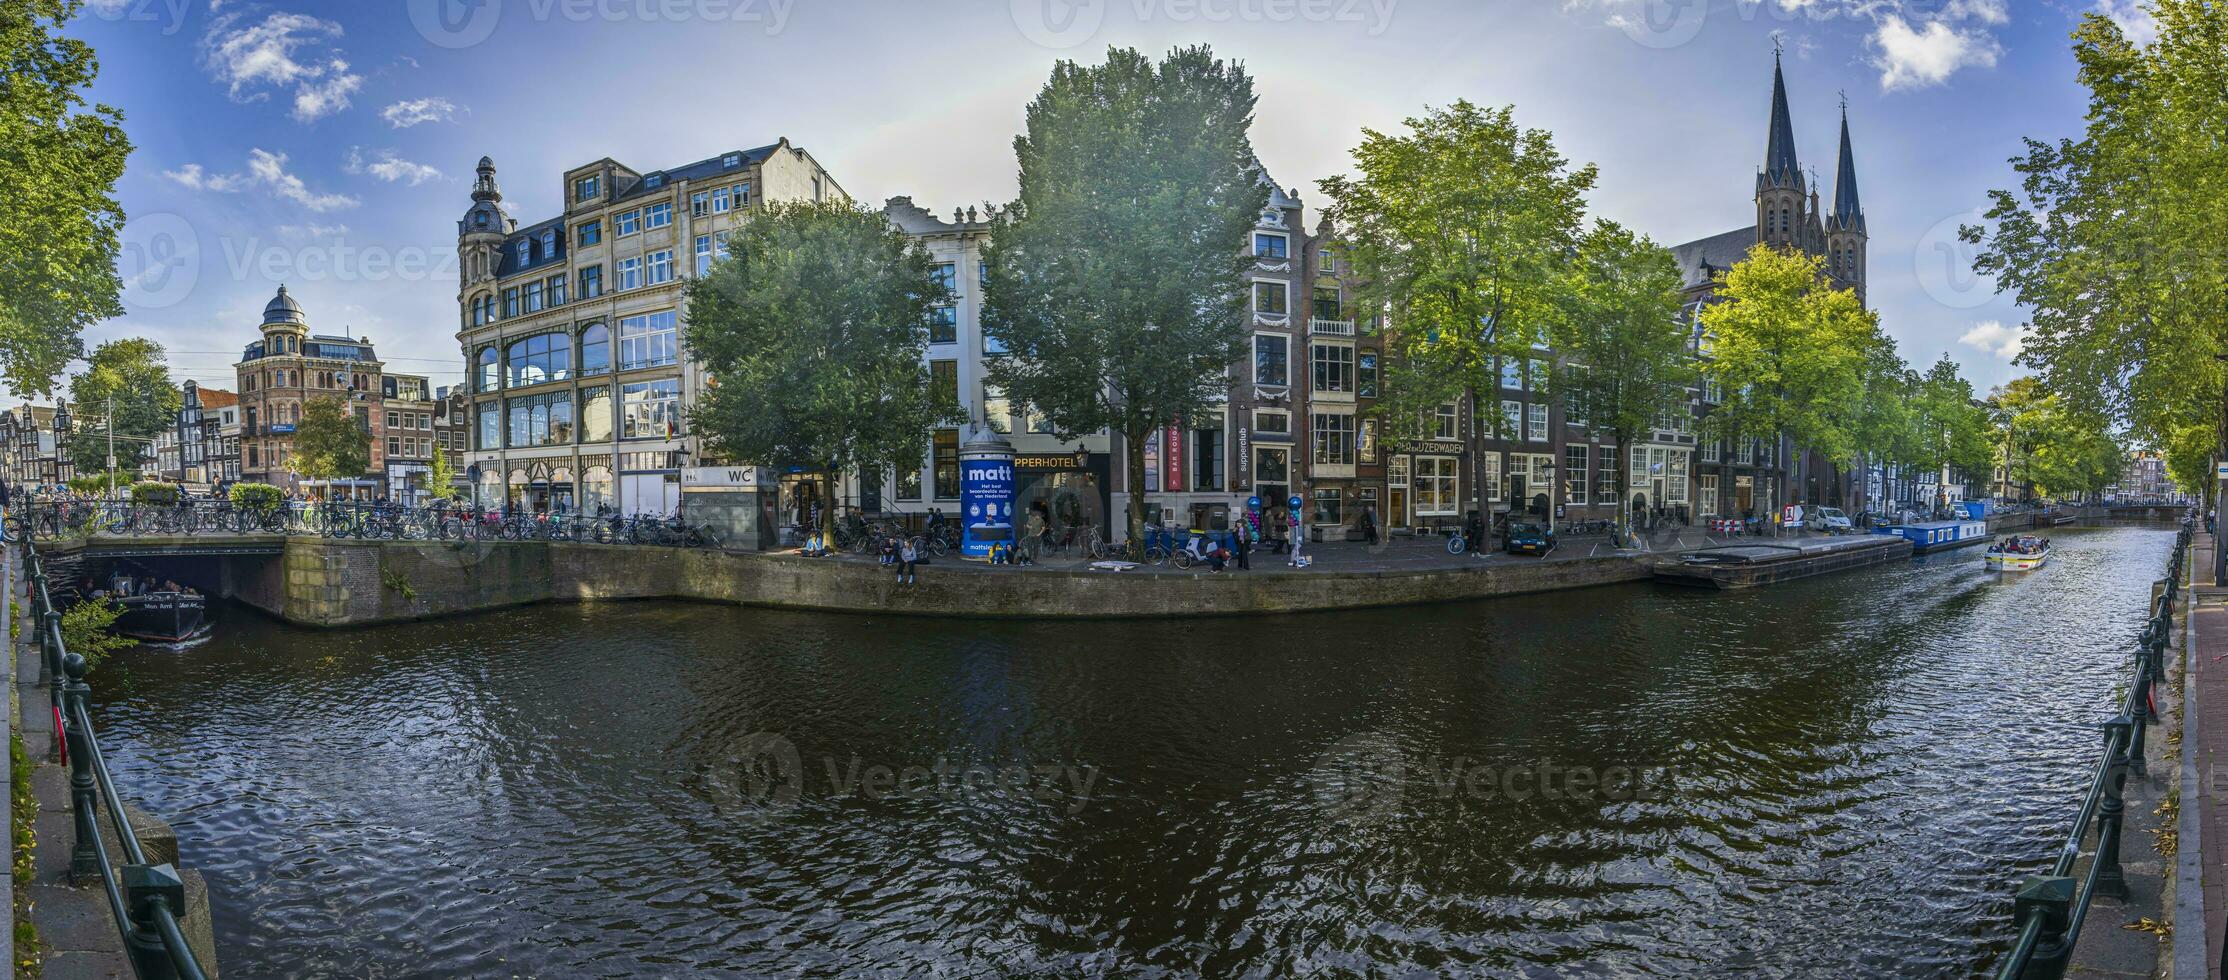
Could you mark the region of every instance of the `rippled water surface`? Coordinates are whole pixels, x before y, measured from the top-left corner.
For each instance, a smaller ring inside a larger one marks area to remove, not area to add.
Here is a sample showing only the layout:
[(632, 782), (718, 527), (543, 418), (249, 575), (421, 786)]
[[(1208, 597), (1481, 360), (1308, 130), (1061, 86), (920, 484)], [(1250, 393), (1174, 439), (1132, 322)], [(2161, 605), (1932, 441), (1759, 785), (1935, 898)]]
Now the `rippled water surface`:
[(1497, 975), (1977, 975), (2006, 947), (2011, 883), (2046, 863), (2067, 822), (2148, 594), (2172, 541), (2163, 530), (2062, 532), (2049, 567), (2017, 577), (1987, 574), (1976, 550), (1737, 595), (1630, 586), (1455, 606), (1189, 623), (1018, 624), (812, 615), (666, 603), (538, 607), (456, 621), (337, 633), (301, 631), (233, 610), (201, 647), (124, 654), (130, 684), (100, 684), (100, 713), (123, 788), (177, 825), (188, 861), (209, 877), (226, 976), (945, 974), (1283, 975), (1306, 972), (1482, 972)]

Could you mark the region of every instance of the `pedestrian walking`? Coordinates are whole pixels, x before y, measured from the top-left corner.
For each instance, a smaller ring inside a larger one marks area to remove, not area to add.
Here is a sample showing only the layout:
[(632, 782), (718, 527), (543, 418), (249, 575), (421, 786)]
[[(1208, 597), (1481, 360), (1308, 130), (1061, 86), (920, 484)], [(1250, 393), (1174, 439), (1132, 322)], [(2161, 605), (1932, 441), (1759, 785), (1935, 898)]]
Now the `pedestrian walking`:
[(908, 585), (914, 583), (915, 568), (919, 552), (913, 539), (907, 539), (899, 546), (897, 574), (897, 582), (902, 585)]
[(1233, 536), (1233, 552), (1237, 570), (1250, 570), (1249, 557), (1252, 547), (1249, 534), (1246, 528), (1241, 527)]
[(1378, 532), (1373, 505), (1365, 505), (1360, 518), (1360, 527), (1366, 544), (1370, 546), (1378, 545)]

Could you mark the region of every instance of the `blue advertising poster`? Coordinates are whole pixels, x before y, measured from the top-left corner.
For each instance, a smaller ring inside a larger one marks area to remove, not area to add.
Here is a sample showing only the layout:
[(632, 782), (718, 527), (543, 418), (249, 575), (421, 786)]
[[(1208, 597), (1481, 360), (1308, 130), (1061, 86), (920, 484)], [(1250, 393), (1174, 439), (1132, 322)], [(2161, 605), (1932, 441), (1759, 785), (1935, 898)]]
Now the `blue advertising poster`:
[(963, 539), (962, 554), (968, 559), (989, 560), (994, 543), (1011, 541), (1013, 537), (1014, 467), (1010, 456), (985, 455), (962, 459), (961, 483)]

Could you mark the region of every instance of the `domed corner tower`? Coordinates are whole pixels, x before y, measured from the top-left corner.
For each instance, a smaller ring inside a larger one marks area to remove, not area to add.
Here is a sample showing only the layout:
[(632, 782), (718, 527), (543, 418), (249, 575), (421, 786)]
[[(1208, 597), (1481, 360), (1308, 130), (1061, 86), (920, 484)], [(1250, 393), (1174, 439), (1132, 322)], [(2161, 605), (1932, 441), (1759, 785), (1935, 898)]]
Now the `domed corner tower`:
[(289, 295), (286, 287), (282, 283), (273, 299), (266, 305), (260, 327), (266, 355), (287, 354), (300, 354), (309, 329), (303, 307)]
[(1775, 55), (1770, 126), (1765, 161), (1756, 181), (1757, 242), (1782, 248), (1805, 249), (1807, 233), (1815, 225), (1806, 180), (1797, 158), (1783, 73)]
[(473, 203), (459, 222), (458, 250), (461, 286), (460, 301), (464, 301), (484, 284), (496, 277), (503, 241), (516, 225), (501, 205), (502, 198), (496, 178), (496, 169), (490, 157), (482, 156), (476, 168), (476, 177), (471, 196)]

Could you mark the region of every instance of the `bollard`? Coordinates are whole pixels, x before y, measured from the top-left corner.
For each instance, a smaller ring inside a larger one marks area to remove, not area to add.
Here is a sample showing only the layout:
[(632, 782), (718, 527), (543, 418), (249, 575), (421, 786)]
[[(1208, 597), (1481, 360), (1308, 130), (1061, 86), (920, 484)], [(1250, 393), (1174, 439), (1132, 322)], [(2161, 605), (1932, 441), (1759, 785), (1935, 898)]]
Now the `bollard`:
[(62, 662), (67, 679), (63, 685), (64, 729), (71, 772), (70, 786), (76, 838), (72, 847), (70, 875), (75, 883), (97, 878), (101, 874), (97, 848), (98, 822), (97, 785), (92, 769), (93, 750), (90, 734), (73, 720), (86, 705), (90, 690), (84, 679), (88, 667), (81, 655), (68, 654)]
[(2095, 895), (2124, 900), (2129, 894), (2120, 858), (2120, 835), (2125, 815), (2124, 788), (2129, 769), (2128, 750), (2135, 722), (2124, 713), (2104, 723), (2108, 745), (2113, 748), (2103, 780), (2103, 795), (2097, 812), (2098, 844), (2094, 859), (2098, 866)]
[(2019, 975), (2021, 980), (2058, 980), (2064, 975), (2070, 959), (2074, 938), (2067, 933), (2071, 907), (2077, 887), (2073, 878), (2057, 876), (2035, 876), (2026, 880), (2015, 894), (2015, 921), (2023, 930), (2029, 921), (2040, 921), (2039, 939)]
[(129, 865), (119, 870), (130, 918), (130, 930), (126, 937), (127, 952), (140, 980), (169, 980), (178, 976), (175, 964), (164, 942), (157, 920), (158, 908), (169, 908), (174, 915), (181, 915), (185, 907), (185, 891), (182, 879), (172, 865)]

